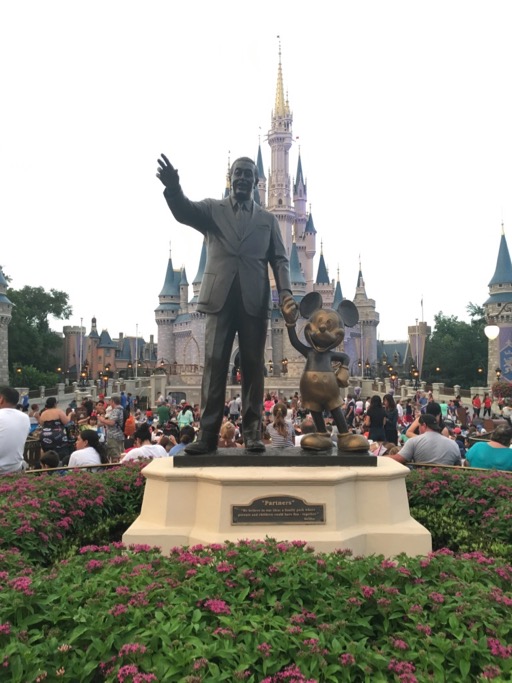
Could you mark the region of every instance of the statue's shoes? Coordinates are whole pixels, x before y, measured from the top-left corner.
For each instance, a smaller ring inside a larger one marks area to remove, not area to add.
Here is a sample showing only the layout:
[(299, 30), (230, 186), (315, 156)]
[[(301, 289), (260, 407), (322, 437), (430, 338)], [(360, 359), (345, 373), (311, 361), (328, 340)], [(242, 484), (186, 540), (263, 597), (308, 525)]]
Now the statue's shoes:
[(245, 442), (245, 450), (252, 453), (265, 452), (266, 448), (262, 440), (247, 438)]
[(187, 445), (184, 451), (187, 455), (201, 455), (214, 454), (217, 450), (217, 445), (213, 445), (205, 441), (200, 440)]
[(353, 434), (349, 432), (348, 433), (338, 434), (337, 438), (338, 444), (338, 450), (342, 451), (359, 452), (368, 452), (370, 445), (366, 437), (360, 434)]
[(328, 432), (318, 432), (304, 435), (300, 442), (300, 447), (306, 450), (323, 451), (332, 449), (334, 444)]

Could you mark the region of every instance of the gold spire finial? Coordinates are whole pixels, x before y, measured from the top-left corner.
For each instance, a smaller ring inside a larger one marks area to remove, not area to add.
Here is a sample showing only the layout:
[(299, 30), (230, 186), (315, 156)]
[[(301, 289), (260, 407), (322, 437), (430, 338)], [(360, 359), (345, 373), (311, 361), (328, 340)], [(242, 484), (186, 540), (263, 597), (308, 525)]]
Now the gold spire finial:
[(320, 252), (322, 256), (323, 254), (323, 239), (321, 239), (321, 250)]
[(337, 282), (339, 283), (340, 278), (339, 277), (339, 265), (338, 263), (337, 270)]
[(286, 114), (286, 106), (284, 94), (281, 57), (281, 44), (280, 37), (278, 34), (279, 47), (278, 54), (279, 58), (278, 67), (278, 73), (277, 82), (275, 103), (274, 116), (279, 117), (284, 117)]
[(502, 230), (502, 235), (505, 235), (504, 226), (504, 222), (503, 219), (501, 224)]

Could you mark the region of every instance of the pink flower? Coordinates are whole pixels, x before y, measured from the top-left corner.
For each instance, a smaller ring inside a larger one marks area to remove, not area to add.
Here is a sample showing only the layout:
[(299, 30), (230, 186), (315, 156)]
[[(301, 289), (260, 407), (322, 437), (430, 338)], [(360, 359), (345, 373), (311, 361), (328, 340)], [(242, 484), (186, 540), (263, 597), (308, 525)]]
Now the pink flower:
[(487, 638), (487, 644), (489, 649), (493, 655), (505, 659), (509, 659), (512, 655), (512, 645), (502, 645), (498, 639), (494, 638)]
[(404, 651), (409, 649), (409, 647), (406, 642), (400, 639), (392, 639), (392, 644), (395, 648), (400, 650), (404, 650)]
[(195, 659), (193, 666), (193, 670), (197, 671), (203, 668), (206, 668), (208, 664), (208, 660), (205, 658), (200, 658), (196, 660)]
[(355, 659), (353, 655), (349, 653), (343, 653), (339, 658), (339, 662), (344, 666), (350, 666), (355, 664)]
[(229, 607), (225, 601), (218, 599), (209, 599), (204, 602), (204, 607), (213, 613), (218, 614), (223, 614), (230, 615), (231, 611)]
[(375, 589), (369, 586), (364, 585), (362, 586), (361, 587), (361, 591), (364, 597), (368, 599), (369, 598), (370, 598), (374, 595), (375, 591)]
[(428, 597), (432, 602), (440, 604), (444, 603), (445, 599), (443, 594), (436, 592), (431, 592)]
[(0, 634), (9, 635), (11, 632), (11, 624), (8, 622), (7, 622), (3, 624), (0, 624)]
[(138, 653), (142, 654), (145, 653), (147, 648), (145, 646), (138, 643), (129, 643), (122, 646), (119, 652), (120, 657), (132, 654)]
[(86, 568), (88, 572), (91, 572), (97, 569), (101, 569), (103, 566), (103, 562), (98, 560), (93, 559), (86, 563)]
[(264, 657), (269, 657), (272, 649), (270, 645), (267, 643), (263, 643), (259, 645), (258, 644), (257, 649), (260, 653), (261, 652)]

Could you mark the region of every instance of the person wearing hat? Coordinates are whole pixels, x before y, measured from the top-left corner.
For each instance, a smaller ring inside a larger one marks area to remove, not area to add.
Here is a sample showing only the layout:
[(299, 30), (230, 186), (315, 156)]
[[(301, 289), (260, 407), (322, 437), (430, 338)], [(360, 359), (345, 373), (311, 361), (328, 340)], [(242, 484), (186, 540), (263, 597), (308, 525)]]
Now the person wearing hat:
[(399, 453), (383, 456), (389, 457), (405, 465), (417, 463), (424, 463), (444, 465), (462, 465), (459, 447), (453, 440), (440, 434), (440, 426), (435, 416), (428, 413), (420, 415), (418, 420), (419, 424), (420, 435), (407, 441), (402, 448)]

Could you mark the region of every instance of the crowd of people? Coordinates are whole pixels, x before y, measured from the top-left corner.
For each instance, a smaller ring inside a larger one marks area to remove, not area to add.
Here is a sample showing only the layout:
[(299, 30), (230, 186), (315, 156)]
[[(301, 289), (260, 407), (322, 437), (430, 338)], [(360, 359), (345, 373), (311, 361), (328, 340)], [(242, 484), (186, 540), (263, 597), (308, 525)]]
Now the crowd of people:
[[(21, 471), (27, 467), (24, 457), (24, 449), (28, 433), (38, 440), (41, 448), (40, 463), (41, 468), (88, 467), (94, 471), (104, 464), (183, 455), (185, 448), (195, 441), (199, 427), (200, 409), (198, 404), (191, 405), (184, 399), (176, 404), (172, 395), (158, 396), (154, 407), (141, 409), (136, 398), (124, 393), (108, 398), (100, 395), (97, 402), (85, 397), (78, 406), (73, 401), (64, 412), (50, 396), (41, 410), (37, 404), (26, 406), (20, 404), (18, 391), (4, 386), (0, 391), (0, 473)], [(470, 406), (464, 405), (459, 396), (447, 402), (436, 402), (430, 392), (418, 391), (413, 397), (402, 400), (389, 393), (382, 398), (378, 394), (364, 398), (357, 387), (344, 401), (343, 410), (349, 431), (367, 436), (372, 454), (393, 459), (405, 465), (423, 464), (466, 465), (512, 471), (512, 423), (503, 406), (503, 424), (498, 424), (490, 434), (485, 433), (482, 409), (487, 413), (489, 396), (473, 396)], [(262, 419), (262, 441), (275, 448), (298, 447), (304, 435), (316, 432), (310, 413), (302, 408), (300, 396), (297, 392), (288, 398), (272, 393), (264, 395)], [(223, 421), (218, 437), (218, 448), (244, 448), (241, 396), (237, 395), (225, 403)], [(326, 413), (325, 420), (334, 448), (338, 430)]]

